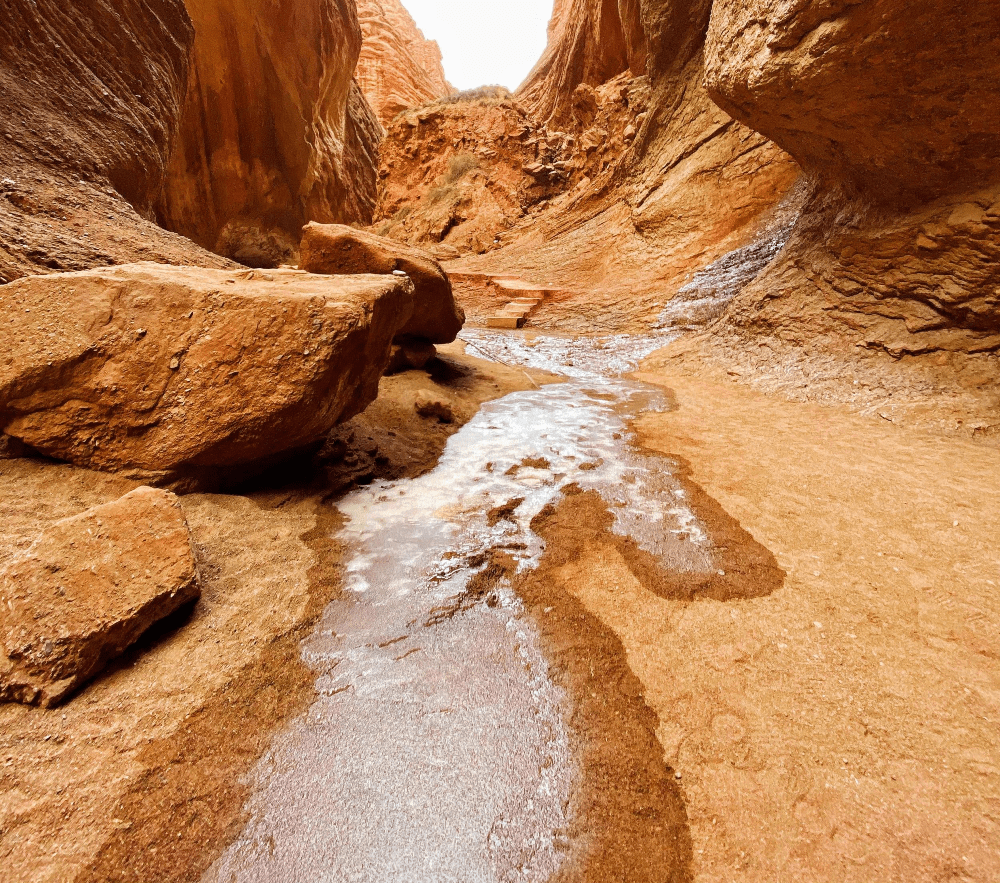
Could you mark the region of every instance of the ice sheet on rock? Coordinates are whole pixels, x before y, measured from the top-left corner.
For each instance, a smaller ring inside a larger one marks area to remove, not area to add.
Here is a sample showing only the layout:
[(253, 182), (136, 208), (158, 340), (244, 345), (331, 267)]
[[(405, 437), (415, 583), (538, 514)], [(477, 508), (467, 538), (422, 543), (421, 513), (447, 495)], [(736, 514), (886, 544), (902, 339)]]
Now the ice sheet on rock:
[(798, 216), (797, 212), (791, 220), (769, 231), (747, 246), (730, 252), (695, 274), (691, 282), (682, 287), (664, 307), (657, 320), (657, 327), (663, 329), (688, 330), (700, 328), (722, 315), (728, 305), (741, 290), (755, 280), (780, 252), (790, 237)]
[[(661, 337), (580, 342), (548, 337), (529, 348), (518, 335), (466, 336), (482, 354), (505, 361), (560, 370), (569, 380), (491, 401), (452, 438), (435, 470), (414, 480), (375, 483), (348, 494), (339, 505), (348, 521), (339, 538), (349, 547), (344, 598), (329, 605), (302, 655), (317, 674), (317, 699), (306, 716), (279, 739), (255, 775), (250, 825), (205, 878), (214, 881), (325, 881), (539, 883), (557, 871), (566, 848), (563, 832), (575, 771), (567, 727), (568, 701), (551, 681), (535, 628), (508, 587), (501, 585), (493, 604), (470, 603), (468, 586), (492, 549), (505, 548), (524, 569), (537, 565), (544, 547), (529, 522), (571, 484), (600, 492), (616, 518), (614, 528), (681, 571), (711, 568), (712, 553), (704, 533), (663, 459), (644, 455), (629, 444), (628, 418), (637, 411), (667, 407), (657, 389), (610, 375), (626, 369), (665, 341)], [(489, 512), (500, 507), (512, 510), (491, 526)]]

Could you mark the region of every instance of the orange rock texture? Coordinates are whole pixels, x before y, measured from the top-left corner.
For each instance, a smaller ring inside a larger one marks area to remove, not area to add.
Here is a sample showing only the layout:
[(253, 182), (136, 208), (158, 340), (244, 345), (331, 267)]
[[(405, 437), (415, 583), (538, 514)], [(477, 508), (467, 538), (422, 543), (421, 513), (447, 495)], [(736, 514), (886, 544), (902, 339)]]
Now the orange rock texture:
[(391, 123), (381, 149), (379, 201), (376, 212), (376, 228), (380, 234), (427, 247), (444, 242), (456, 257), (460, 251), (482, 252), (493, 246), (498, 233), (511, 227), (530, 209), (561, 190), (569, 179), (568, 171), (555, 165), (567, 158), (567, 135), (550, 132), (505, 90), (498, 87), (462, 93), (398, 115)]
[(183, 489), (243, 478), (254, 464), (261, 465), (321, 441), (332, 428), (364, 410), (377, 396), (379, 379), (389, 363), (391, 343), (413, 314), (413, 284), (404, 276), (320, 276), (292, 270), (230, 272), (143, 264), (25, 278), (0, 288), (0, 307), (7, 316), (4, 353), (0, 354), (0, 431), (55, 459)]
[(639, 0), (618, 0), (614, 2), (595, 2), (591, 0), (557, 0), (549, 28), (549, 43), (542, 57), (519, 90), (519, 94), (533, 109), (538, 119), (559, 124), (567, 122), (572, 110), (574, 92), (579, 85), (596, 87), (628, 70), (637, 77), (646, 73), (647, 57), (647, 39), (642, 20)]
[(326, 222), (369, 222), (376, 194), (375, 162), (379, 125), (352, 78), (362, 41), (354, 0), (186, 0), (196, 33), (191, 74), (177, 148), (173, 155), (159, 213), (164, 225), (219, 253), (253, 266), (274, 266), (293, 258), (301, 225), (310, 220)]
[(397, 332), (397, 342), (423, 341), (433, 344), (447, 344), (455, 340), (465, 321), (464, 313), (455, 301), (450, 280), (439, 263), (429, 253), (344, 225), (323, 225), (311, 223), (304, 228), (300, 252), (300, 268), (313, 274), (350, 275), (406, 275), (414, 285), (412, 316)]
[(951, 4), (939, 0), (851, 2), (740, 2), (715, 0), (708, 43), (706, 77), (713, 98), (737, 118), (773, 139), (799, 161), (812, 180), (811, 197), (792, 239), (775, 264), (741, 295), (732, 312), (733, 325), (748, 332), (771, 332), (797, 343), (832, 335), (850, 345), (905, 356), (938, 351), (965, 355), (1000, 351), (1000, 84), (995, 61), (1000, 50), (1000, 16), (991, 0)]
[(567, 188), (499, 238), (511, 247), (462, 263), (465, 270), (493, 273), (517, 272), (534, 281), (555, 284), (578, 293), (548, 313), (543, 306), (535, 321), (570, 328), (648, 327), (668, 300), (703, 267), (730, 251), (746, 245), (761, 233), (783, 228), (796, 209), (798, 164), (764, 136), (735, 121), (712, 101), (703, 85), (704, 53), (712, 0), (649, 0), (640, 4), (567, 0), (556, 4), (548, 52), (516, 96), (531, 116), (570, 136), (570, 164), (579, 171)]
[(86, 268), (124, 261), (147, 260), (222, 266), (227, 263), (150, 223), (152, 205), (161, 189), (184, 95), (193, 30), (181, 0), (97, 0), (69, 4), (58, 0), (6, 0), (0, 7), (0, 283), (37, 272)]
[(0, 572), (0, 598), (5, 614), (0, 630), (0, 699), (51, 706), (59, 703), (133, 644), (149, 627), (200, 597), (200, 587), (188, 526), (177, 498), (170, 492), (142, 487), (117, 500), (55, 523)]
[(447, 95), (454, 91), (447, 81), (442, 64), (442, 55), (437, 43), (424, 37), (409, 13), (398, 0), (358, 0), (358, 12), (363, 38), (356, 74), (356, 78), (363, 93), (384, 127), (388, 127), (394, 117), (402, 111)]

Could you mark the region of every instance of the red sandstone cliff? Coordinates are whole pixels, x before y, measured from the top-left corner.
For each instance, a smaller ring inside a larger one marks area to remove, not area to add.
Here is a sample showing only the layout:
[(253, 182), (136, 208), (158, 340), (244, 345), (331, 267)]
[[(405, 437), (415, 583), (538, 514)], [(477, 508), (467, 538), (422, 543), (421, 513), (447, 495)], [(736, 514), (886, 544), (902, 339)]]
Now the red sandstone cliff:
[(136, 260), (153, 260), (214, 266), (226, 263), (147, 221), (161, 186), (184, 94), (193, 31), (181, 0), (95, 0), (84, 4), (42, 0), (6, 0), (0, 7), (0, 283), (41, 271), (86, 268)]
[(732, 119), (711, 100), (703, 85), (704, 51), (712, 0), (644, 0), (640, 3), (593, 0), (564, 0), (556, 5), (547, 53), (516, 96), (532, 115), (568, 132), (572, 140), (570, 165), (584, 173), (571, 181), (574, 186), (527, 223), (503, 236), (512, 246), (467, 263), (468, 268), (493, 272), (516, 272), (580, 292), (570, 316), (564, 308), (549, 321), (573, 327), (614, 328), (630, 322), (648, 326), (666, 302), (702, 268), (731, 250), (745, 246), (762, 232), (782, 227), (791, 208), (777, 209), (801, 174), (795, 161), (766, 138)]
[(539, 119), (559, 125), (565, 123), (570, 113), (574, 91), (579, 85), (598, 86), (627, 71), (636, 76), (646, 74), (647, 43), (638, 0), (556, 0), (549, 28), (549, 42), (544, 54), (519, 90), (519, 95)]
[(363, 38), (356, 76), (361, 89), (383, 126), (387, 127), (399, 112), (447, 95), (453, 91), (445, 76), (440, 48), (435, 41), (427, 40), (399, 0), (358, 0), (358, 12)]
[(959, 4), (933, 0), (887, 0), (778, 3), (774, 0), (716, 0), (709, 34), (706, 77), (712, 96), (733, 115), (770, 137), (797, 158), (811, 178), (812, 196), (791, 240), (779, 258), (736, 302), (729, 321), (742, 331), (769, 332), (801, 344), (824, 339), (897, 356), (932, 352), (970, 354), (1000, 351), (1000, 83), (995, 64), (1000, 51), (1000, 18), (993, 0), (972, 0)]
[(192, 71), (177, 147), (173, 155), (159, 213), (166, 226), (219, 253), (253, 265), (271, 266), (293, 256), (301, 227), (306, 221), (350, 222), (370, 220), (376, 192), (375, 163), (380, 127), (352, 79), (361, 45), (361, 32), (353, 0), (186, 0), (196, 32)]

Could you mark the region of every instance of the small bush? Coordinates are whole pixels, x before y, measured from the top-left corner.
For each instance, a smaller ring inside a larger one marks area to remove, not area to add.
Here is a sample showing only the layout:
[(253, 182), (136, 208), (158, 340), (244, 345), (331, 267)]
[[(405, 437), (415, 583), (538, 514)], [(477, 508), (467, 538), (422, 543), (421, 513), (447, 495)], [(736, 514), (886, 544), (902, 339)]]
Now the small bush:
[(479, 160), (474, 154), (466, 152), (454, 155), (449, 159), (447, 170), (444, 176), (444, 182), (448, 184), (455, 183), (460, 180), (471, 171), (479, 167)]
[(497, 85), (489, 85), (459, 92), (435, 100), (430, 104), (443, 105), (465, 103), (473, 103), (502, 102), (513, 100), (513, 95), (507, 88)]
[(393, 215), (392, 220), (398, 223), (404, 221), (412, 214), (413, 208), (411, 205), (404, 205), (398, 209), (398, 211)]
[(457, 195), (457, 189), (453, 183), (445, 183), (432, 187), (427, 194), (427, 202), (432, 205), (452, 199)]

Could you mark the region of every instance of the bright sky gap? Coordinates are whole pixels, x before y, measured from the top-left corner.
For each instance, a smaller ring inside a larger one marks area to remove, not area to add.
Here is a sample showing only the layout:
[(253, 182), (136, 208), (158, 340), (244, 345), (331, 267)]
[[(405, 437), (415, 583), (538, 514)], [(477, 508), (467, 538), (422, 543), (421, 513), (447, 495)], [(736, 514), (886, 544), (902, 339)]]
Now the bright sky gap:
[(427, 39), (438, 41), (442, 49), (444, 70), (450, 82), (460, 90), (496, 84), (515, 90), (526, 77), (543, 52), (546, 44), (546, 29), (553, 10), (553, 0), (428, 0), (402, 0)]

